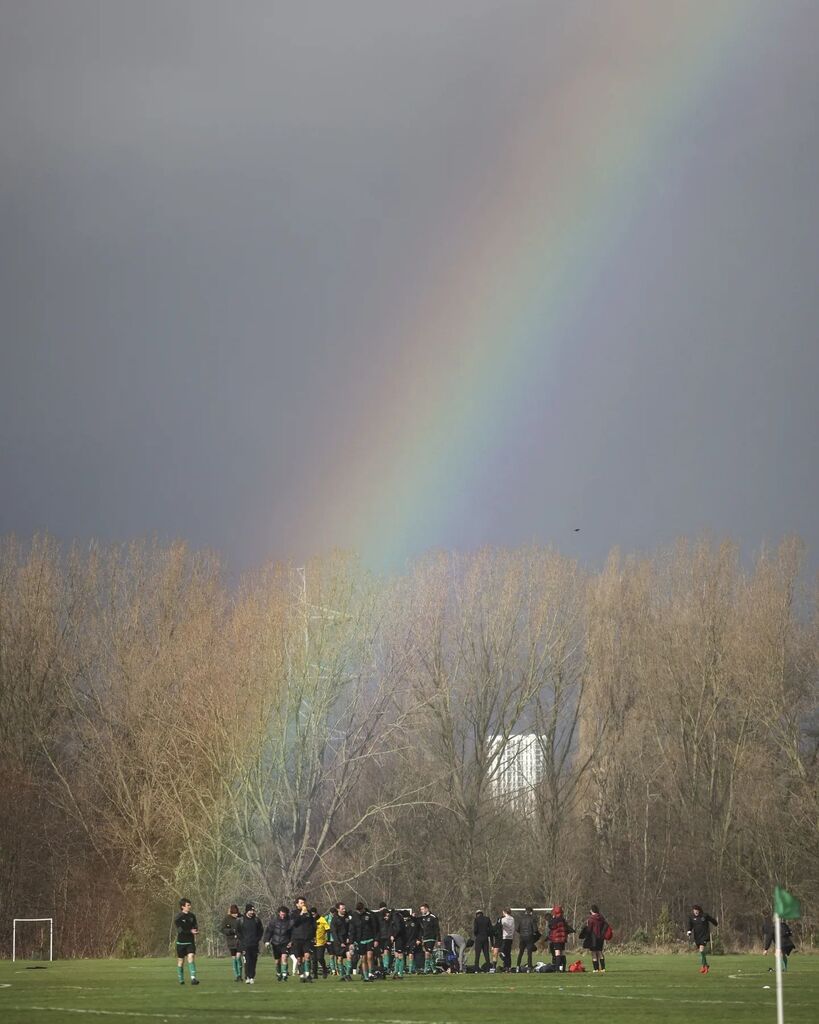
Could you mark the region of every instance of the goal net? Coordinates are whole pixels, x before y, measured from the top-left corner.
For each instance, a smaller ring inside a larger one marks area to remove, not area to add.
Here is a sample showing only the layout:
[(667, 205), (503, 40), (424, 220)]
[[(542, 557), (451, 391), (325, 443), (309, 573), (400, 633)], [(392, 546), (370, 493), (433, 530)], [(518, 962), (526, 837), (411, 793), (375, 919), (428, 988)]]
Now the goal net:
[(53, 961), (53, 918), (38, 918), (34, 919), (14, 918), (13, 926), (12, 960), (34, 960)]

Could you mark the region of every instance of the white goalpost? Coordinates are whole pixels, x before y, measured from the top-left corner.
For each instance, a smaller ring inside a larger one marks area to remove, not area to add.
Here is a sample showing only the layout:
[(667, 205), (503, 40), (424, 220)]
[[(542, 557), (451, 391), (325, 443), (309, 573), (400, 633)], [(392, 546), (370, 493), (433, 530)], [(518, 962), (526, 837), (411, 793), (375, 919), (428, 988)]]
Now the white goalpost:
[(48, 961), (53, 961), (53, 918), (13, 918), (13, 933), (12, 962), (16, 962), (18, 950), (17, 934), (18, 924), (26, 923), (48, 925), (49, 937), (48, 945), (49, 949)]

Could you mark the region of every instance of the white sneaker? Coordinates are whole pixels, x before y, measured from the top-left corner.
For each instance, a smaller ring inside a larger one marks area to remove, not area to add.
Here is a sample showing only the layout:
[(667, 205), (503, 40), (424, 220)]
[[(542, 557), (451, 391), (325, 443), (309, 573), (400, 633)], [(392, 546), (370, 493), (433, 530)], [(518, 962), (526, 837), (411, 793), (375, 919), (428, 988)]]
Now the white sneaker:
[(255, 978), (251, 978), (249, 981), (249, 982), (252, 986), (255, 982)]

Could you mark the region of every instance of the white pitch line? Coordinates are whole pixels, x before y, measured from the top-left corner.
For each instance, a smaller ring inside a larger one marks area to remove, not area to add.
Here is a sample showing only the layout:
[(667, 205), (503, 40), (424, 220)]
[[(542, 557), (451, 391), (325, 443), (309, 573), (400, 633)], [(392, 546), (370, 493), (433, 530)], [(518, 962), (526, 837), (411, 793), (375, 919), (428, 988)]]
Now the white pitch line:
[[(67, 1013), (136, 1018), (145, 1018), (165, 1020), (173, 1019), (184, 1020), (201, 1019), (201, 1015), (195, 1012), (187, 1013), (110, 1010), (86, 1008), (70, 1008), (51, 1006), (30, 1006), (28, 1007), (16, 1007), (12, 1009), (22, 1012), (31, 1009), (39, 1011), (49, 1011)], [(294, 1018), (280, 1015), (258, 1014), (247, 1014), (241, 1015), (231, 1014), (232, 1019), (260, 1021), (284, 1021), (291, 1020)]]
[[(201, 1019), (201, 1015), (194, 1011), (186, 1013), (110, 1010), (86, 1008), (71, 1008), (51, 1006), (30, 1006), (26, 1007), (14, 1007), (14, 1011), (23, 1012), (30, 1009), (41, 1011), (49, 1011), (67, 1013), (136, 1018), (145, 1018), (165, 1020), (180, 1020)], [(297, 1019), (292, 1016), (261, 1014), (231, 1014), (231, 1019), (259, 1021), (285, 1021)], [(322, 1016), (322, 1020), (332, 1022), (332, 1024), (371, 1024), (372, 1018), (363, 1017), (330, 1017)], [(402, 1019), (384, 1019), (382, 1024), (446, 1024), (440, 1021)]]

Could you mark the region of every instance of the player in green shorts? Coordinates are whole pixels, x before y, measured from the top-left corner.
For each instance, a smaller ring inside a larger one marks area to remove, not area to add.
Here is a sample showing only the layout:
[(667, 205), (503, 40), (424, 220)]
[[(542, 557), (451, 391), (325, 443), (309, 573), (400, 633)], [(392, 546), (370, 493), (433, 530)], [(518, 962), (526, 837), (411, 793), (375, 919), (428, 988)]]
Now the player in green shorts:
[(184, 984), (184, 966), (186, 958), (192, 986), (199, 984), (196, 974), (195, 956), (196, 952), (195, 938), (198, 932), (197, 918), (191, 911), (191, 903), (189, 899), (183, 897), (179, 902), (180, 912), (175, 916), (174, 923), (177, 929), (176, 949), (177, 961), (177, 973), (179, 984)]

